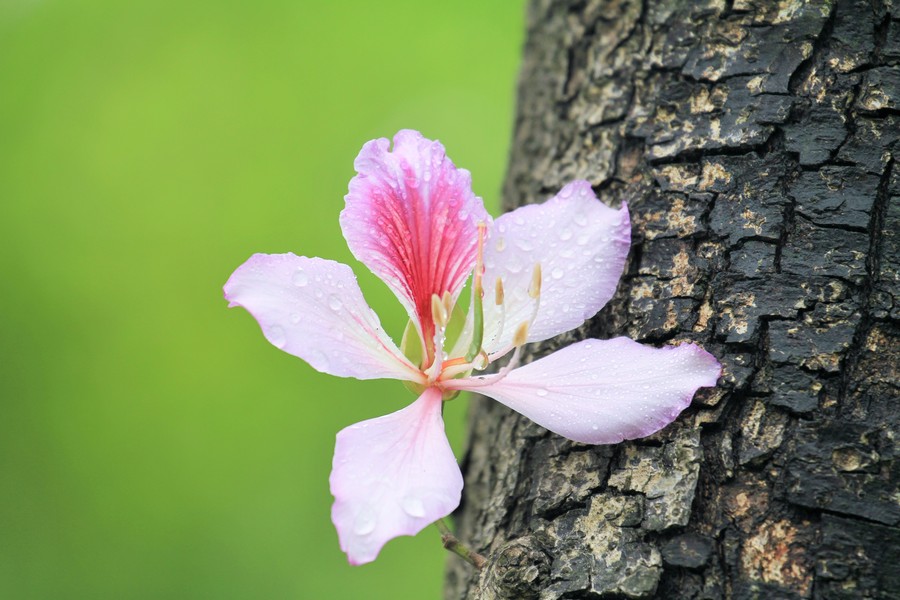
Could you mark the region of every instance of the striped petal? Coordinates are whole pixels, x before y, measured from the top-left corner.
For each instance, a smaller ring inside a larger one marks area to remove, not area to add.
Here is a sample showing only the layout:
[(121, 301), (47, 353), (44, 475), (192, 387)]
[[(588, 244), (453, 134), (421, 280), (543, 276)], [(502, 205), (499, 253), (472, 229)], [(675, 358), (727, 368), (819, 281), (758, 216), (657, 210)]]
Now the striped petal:
[(491, 222), (481, 199), (472, 193), (470, 172), (455, 167), (439, 142), (427, 140), (418, 132), (404, 129), (395, 136), (392, 150), (387, 139), (376, 139), (365, 144), (355, 162), (358, 174), (351, 180), (340, 220), (343, 233), (354, 256), (387, 283), (404, 305), (424, 340), (431, 340), (434, 334), (431, 310), (431, 297), (449, 292), (455, 300), (475, 264), (479, 224)]

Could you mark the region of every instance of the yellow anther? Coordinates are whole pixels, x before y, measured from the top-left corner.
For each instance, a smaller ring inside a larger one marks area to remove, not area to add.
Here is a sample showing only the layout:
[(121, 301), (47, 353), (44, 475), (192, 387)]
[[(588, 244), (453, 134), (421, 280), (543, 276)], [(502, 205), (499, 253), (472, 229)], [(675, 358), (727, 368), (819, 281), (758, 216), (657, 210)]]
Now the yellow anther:
[(446, 315), (447, 315), (447, 320), (449, 323), (449, 318), (453, 313), (453, 301), (451, 295), (449, 291), (445, 291), (441, 299), (442, 304)]
[(503, 305), (504, 301), (504, 290), (502, 280), (498, 277), (495, 283), (495, 305), (499, 306)]
[(528, 322), (522, 322), (517, 328), (514, 335), (513, 340), (513, 346), (517, 347), (522, 345), (526, 343), (529, 325)]
[(431, 305), (433, 322), (437, 326), (442, 328), (446, 326), (448, 318), (448, 314), (441, 299), (437, 294), (433, 294)]
[(542, 274), (540, 263), (536, 263), (533, 271), (532, 278), (528, 291), (529, 296), (533, 299), (537, 299), (541, 294)]

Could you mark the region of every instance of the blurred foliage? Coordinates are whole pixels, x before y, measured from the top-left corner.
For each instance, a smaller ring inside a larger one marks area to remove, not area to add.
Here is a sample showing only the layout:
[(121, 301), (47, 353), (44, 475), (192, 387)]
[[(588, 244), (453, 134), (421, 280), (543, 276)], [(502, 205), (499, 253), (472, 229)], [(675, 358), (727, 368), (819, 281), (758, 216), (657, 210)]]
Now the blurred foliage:
[[(399, 383), (330, 378), (268, 345), (247, 312), (227, 309), (220, 288), (231, 272), (254, 252), (286, 252), (325, 257), (353, 264), (367, 298), (395, 337), (402, 332), (406, 316), (387, 288), (351, 258), (337, 223), (355, 155), (364, 142), (409, 126), (444, 142), (453, 161), (473, 172), (475, 190), (495, 210), (509, 142), (523, 15), (522, 1), (344, 1), (0, 0), (0, 396), (0, 598), (367, 598), (438, 598), (445, 555), (433, 530), (389, 543), (374, 565), (348, 567), (331, 524), (328, 479), (335, 432), (348, 424), (398, 409), (413, 399)], [(465, 403), (456, 401), (446, 407), (453, 447), (461, 449)]]

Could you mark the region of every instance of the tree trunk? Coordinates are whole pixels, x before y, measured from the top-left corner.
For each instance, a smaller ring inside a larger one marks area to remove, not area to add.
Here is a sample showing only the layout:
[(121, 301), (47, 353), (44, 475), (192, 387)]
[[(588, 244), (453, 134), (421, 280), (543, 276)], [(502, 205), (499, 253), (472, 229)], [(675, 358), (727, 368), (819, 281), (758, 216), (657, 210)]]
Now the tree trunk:
[(624, 335), (654, 345), (694, 340), (720, 359), (725, 369), (719, 388), (702, 390), (676, 423), (650, 438), (609, 446), (586, 446), (559, 438), (495, 402), (479, 399), (472, 403), (464, 501), (457, 515), (458, 536), (490, 559), (481, 573), (452, 556), (448, 568), (447, 599), (664, 598), (900, 598), (900, 450), (896, 449), (900, 344), (900, 176), (894, 158), (900, 133), (900, 2), (894, 0), (779, 1), (753, 0), (534, 0), (530, 7), (514, 144), (504, 195), (506, 208), (545, 200), (571, 179), (584, 178), (612, 205), (627, 200), (633, 214), (633, 246), (626, 274), (613, 301), (584, 328), (536, 348), (532, 357), (580, 338)]

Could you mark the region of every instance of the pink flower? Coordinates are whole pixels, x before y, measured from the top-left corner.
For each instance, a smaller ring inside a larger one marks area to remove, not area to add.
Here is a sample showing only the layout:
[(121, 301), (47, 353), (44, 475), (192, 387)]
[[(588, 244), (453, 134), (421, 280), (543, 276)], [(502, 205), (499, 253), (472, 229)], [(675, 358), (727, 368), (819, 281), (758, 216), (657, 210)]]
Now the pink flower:
[[(333, 261), (282, 254), (256, 254), (235, 271), (223, 289), (230, 306), (243, 306), (255, 317), (270, 343), (328, 374), (361, 379), (393, 378), (404, 381), (421, 393), (416, 401), (397, 412), (347, 427), (337, 435), (330, 485), (335, 499), (331, 514), (343, 548), (352, 564), (371, 562), (390, 538), (413, 534), (457, 508), (464, 483), (443, 429), (441, 403), (463, 389), (489, 396), (561, 436), (587, 444), (609, 444), (650, 435), (676, 419), (699, 387), (714, 386), (721, 370), (715, 358), (694, 344), (656, 349), (623, 338), (581, 341), (524, 366), (517, 366), (522, 344), (544, 340), (580, 326), (612, 297), (630, 248), (630, 223), (626, 205), (617, 211), (599, 202), (587, 181), (573, 181), (545, 204), (524, 206), (493, 221), (471, 189), (470, 172), (454, 167), (441, 144), (406, 129), (393, 138), (368, 141), (358, 155), (340, 223), (352, 253), (392, 289), (408, 312), (414, 332), (404, 353), (388, 336), (365, 301), (350, 267)], [(471, 274), (473, 294), (469, 313), (455, 342), (447, 327), (461, 291)], [(478, 373), (512, 353), (506, 364), (493, 374)]]

